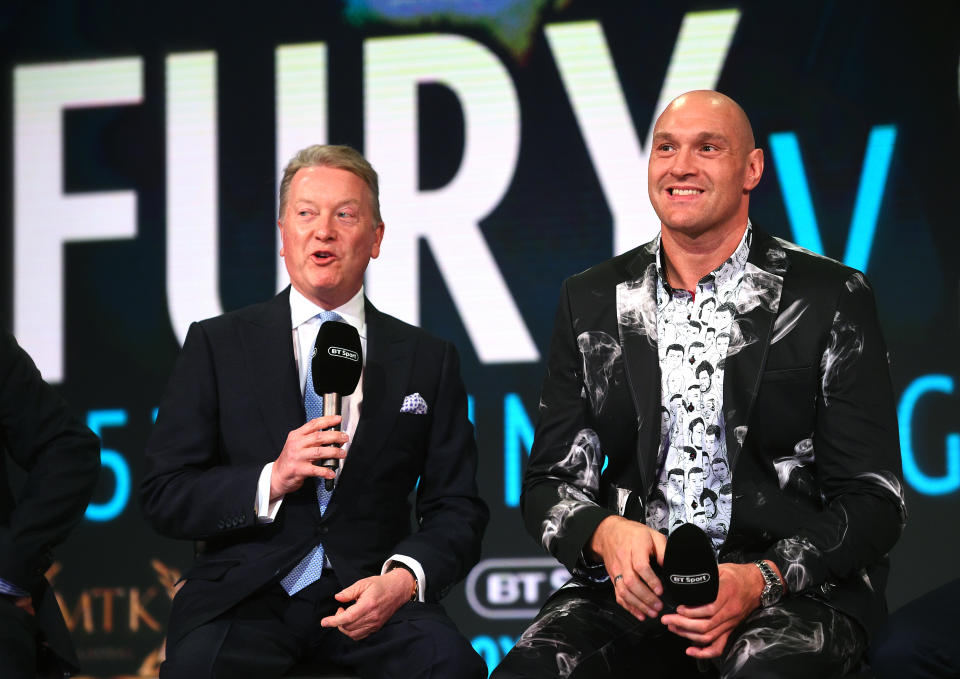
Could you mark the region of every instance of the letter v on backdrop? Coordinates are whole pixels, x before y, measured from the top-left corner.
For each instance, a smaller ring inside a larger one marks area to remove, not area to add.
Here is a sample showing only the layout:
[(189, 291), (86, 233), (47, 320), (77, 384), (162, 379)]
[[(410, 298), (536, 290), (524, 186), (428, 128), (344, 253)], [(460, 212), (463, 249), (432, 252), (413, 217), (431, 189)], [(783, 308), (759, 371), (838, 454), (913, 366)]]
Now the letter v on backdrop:
[[(866, 272), (873, 243), (879, 211), (884, 193), (897, 133), (896, 127), (892, 125), (873, 126), (869, 136), (843, 262), (850, 267)], [(825, 254), (819, 230), (796, 134), (788, 131), (769, 135), (770, 147), (794, 239), (798, 245), (820, 254)]]

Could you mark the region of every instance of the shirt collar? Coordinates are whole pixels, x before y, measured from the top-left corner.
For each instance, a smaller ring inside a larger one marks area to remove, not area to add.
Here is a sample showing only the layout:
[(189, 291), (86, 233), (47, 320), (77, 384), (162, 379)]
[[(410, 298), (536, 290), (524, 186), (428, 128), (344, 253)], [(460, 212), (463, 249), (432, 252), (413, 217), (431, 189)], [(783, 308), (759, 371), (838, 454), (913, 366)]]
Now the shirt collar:
[[(700, 280), (698, 285), (703, 285), (710, 282), (718, 283), (722, 280), (731, 280), (741, 274), (745, 268), (752, 239), (752, 222), (748, 219), (747, 226), (739, 244), (731, 256), (713, 271), (707, 274)], [(654, 255), (658, 277), (664, 288), (669, 291), (673, 290), (667, 281), (661, 246), (661, 236), (659, 232), (655, 242)]]
[[(365, 308), (364, 301), (364, 289), (362, 285), (357, 293), (343, 305), (332, 310), (340, 315), (345, 322), (355, 327), (362, 338), (366, 338)], [(289, 297), (291, 314), (291, 327), (295, 329), (312, 319), (324, 309), (311, 301), (291, 285)]]

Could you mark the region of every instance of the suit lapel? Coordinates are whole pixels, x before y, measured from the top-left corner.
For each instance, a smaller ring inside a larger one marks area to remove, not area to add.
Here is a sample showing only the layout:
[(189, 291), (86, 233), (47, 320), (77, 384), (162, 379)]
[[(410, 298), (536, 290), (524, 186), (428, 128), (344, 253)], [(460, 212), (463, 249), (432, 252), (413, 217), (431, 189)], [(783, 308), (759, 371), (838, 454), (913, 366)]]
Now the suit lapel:
[(657, 346), (656, 277), (655, 247), (657, 240), (639, 249), (635, 257), (627, 263), (624, 280), (616, 286), (616, 307), (619, 336), (627, 378), (639, 424), (636, 452), (645, 496), (649, 494), (656, 479), (659, 443), (660, 373)]
[(724, 364), (723, 406), (725, 422), (725, 433), (730, 469), (734, 468), (748, 431), (748, 426), (766, 361), (775, 319), (779, 309), (784, 276), (788, 267), (787, 255), (775, 240), (754, 228), (753, 241), (737, 296), (737, 312), (731, 325), (730, 346)]
[(289, 432), (303, 425), (305, 418), (293, 348), (288, 288), (258, 309), (258, 313), (243, 318), (244, 323), (240, 334), (246, 356), (246, 363), (266, 428), (276, 452), (281, 451)]
[[(405, 396), (404, 389), (408, 385), (412, 366), (410, 358), (414, 353), (411, 346), (412, 339), (397, 332), (395, 324), (365, 299), (365, 311), (367, 330), (367, 354), (363, 374), (363, 399), (357, 428), (348, 453), (349, 462), (345, 465), (338, 487), (350, 487), (353, 477), (371, 468), (393, 426)], [(337, 497), (335, 492), (327, 512), (334, 511)]]

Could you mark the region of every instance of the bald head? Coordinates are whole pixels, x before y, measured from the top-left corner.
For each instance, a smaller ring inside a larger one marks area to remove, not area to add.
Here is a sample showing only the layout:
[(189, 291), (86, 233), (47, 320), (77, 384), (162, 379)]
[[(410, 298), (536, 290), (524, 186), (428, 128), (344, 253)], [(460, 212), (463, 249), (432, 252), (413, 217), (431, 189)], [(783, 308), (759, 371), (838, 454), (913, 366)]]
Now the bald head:
[(694, 111), (715, 120), (727, 129), (740, 152), (747, 153), (756, 147), (754, 134), (748, 116), (739, 104), (731, 98), (719, 92), (711, 90), (694, 90), (681, 95), (672, 100), (659, 117), (655, 126), (654, 135), (667, 115)]
[(715, 91), (698, 90), (685, 93), (672, 101), (658, 118), (654, 127), (648, 167), (648, 190), (653, 208), (661, 220), (662, 232), (667, 239), (684, 237), (689, 243), (708, 233), (712, 235), (697, 247), (717, 248), (717, 256), (729, 256), (742, 235), (748, 220), (749, 195), (759, 181), (763, 171), (763, 152), (757, 148), (750, 123), (743, 109), (729, 97)]

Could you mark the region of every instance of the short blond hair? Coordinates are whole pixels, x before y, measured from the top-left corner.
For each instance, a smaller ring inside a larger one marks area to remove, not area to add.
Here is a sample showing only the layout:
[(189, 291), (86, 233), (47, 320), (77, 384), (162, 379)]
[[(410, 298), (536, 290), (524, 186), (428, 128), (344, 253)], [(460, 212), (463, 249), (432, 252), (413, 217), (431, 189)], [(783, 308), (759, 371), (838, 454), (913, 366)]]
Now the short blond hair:
[(346, 145), (311, 145), (297, 152), (285, 167), (279, 189), (279, 208), (278, 219), (283, 220), (292, 179), (299, 170), (308, 167), (328, 167), (345, 170), (354, 174), (362, 179), (370, 189), (375, 225), (382, 222), (379, 201), (379, 186), (377, 173), (366, 159), (355, 149)]

